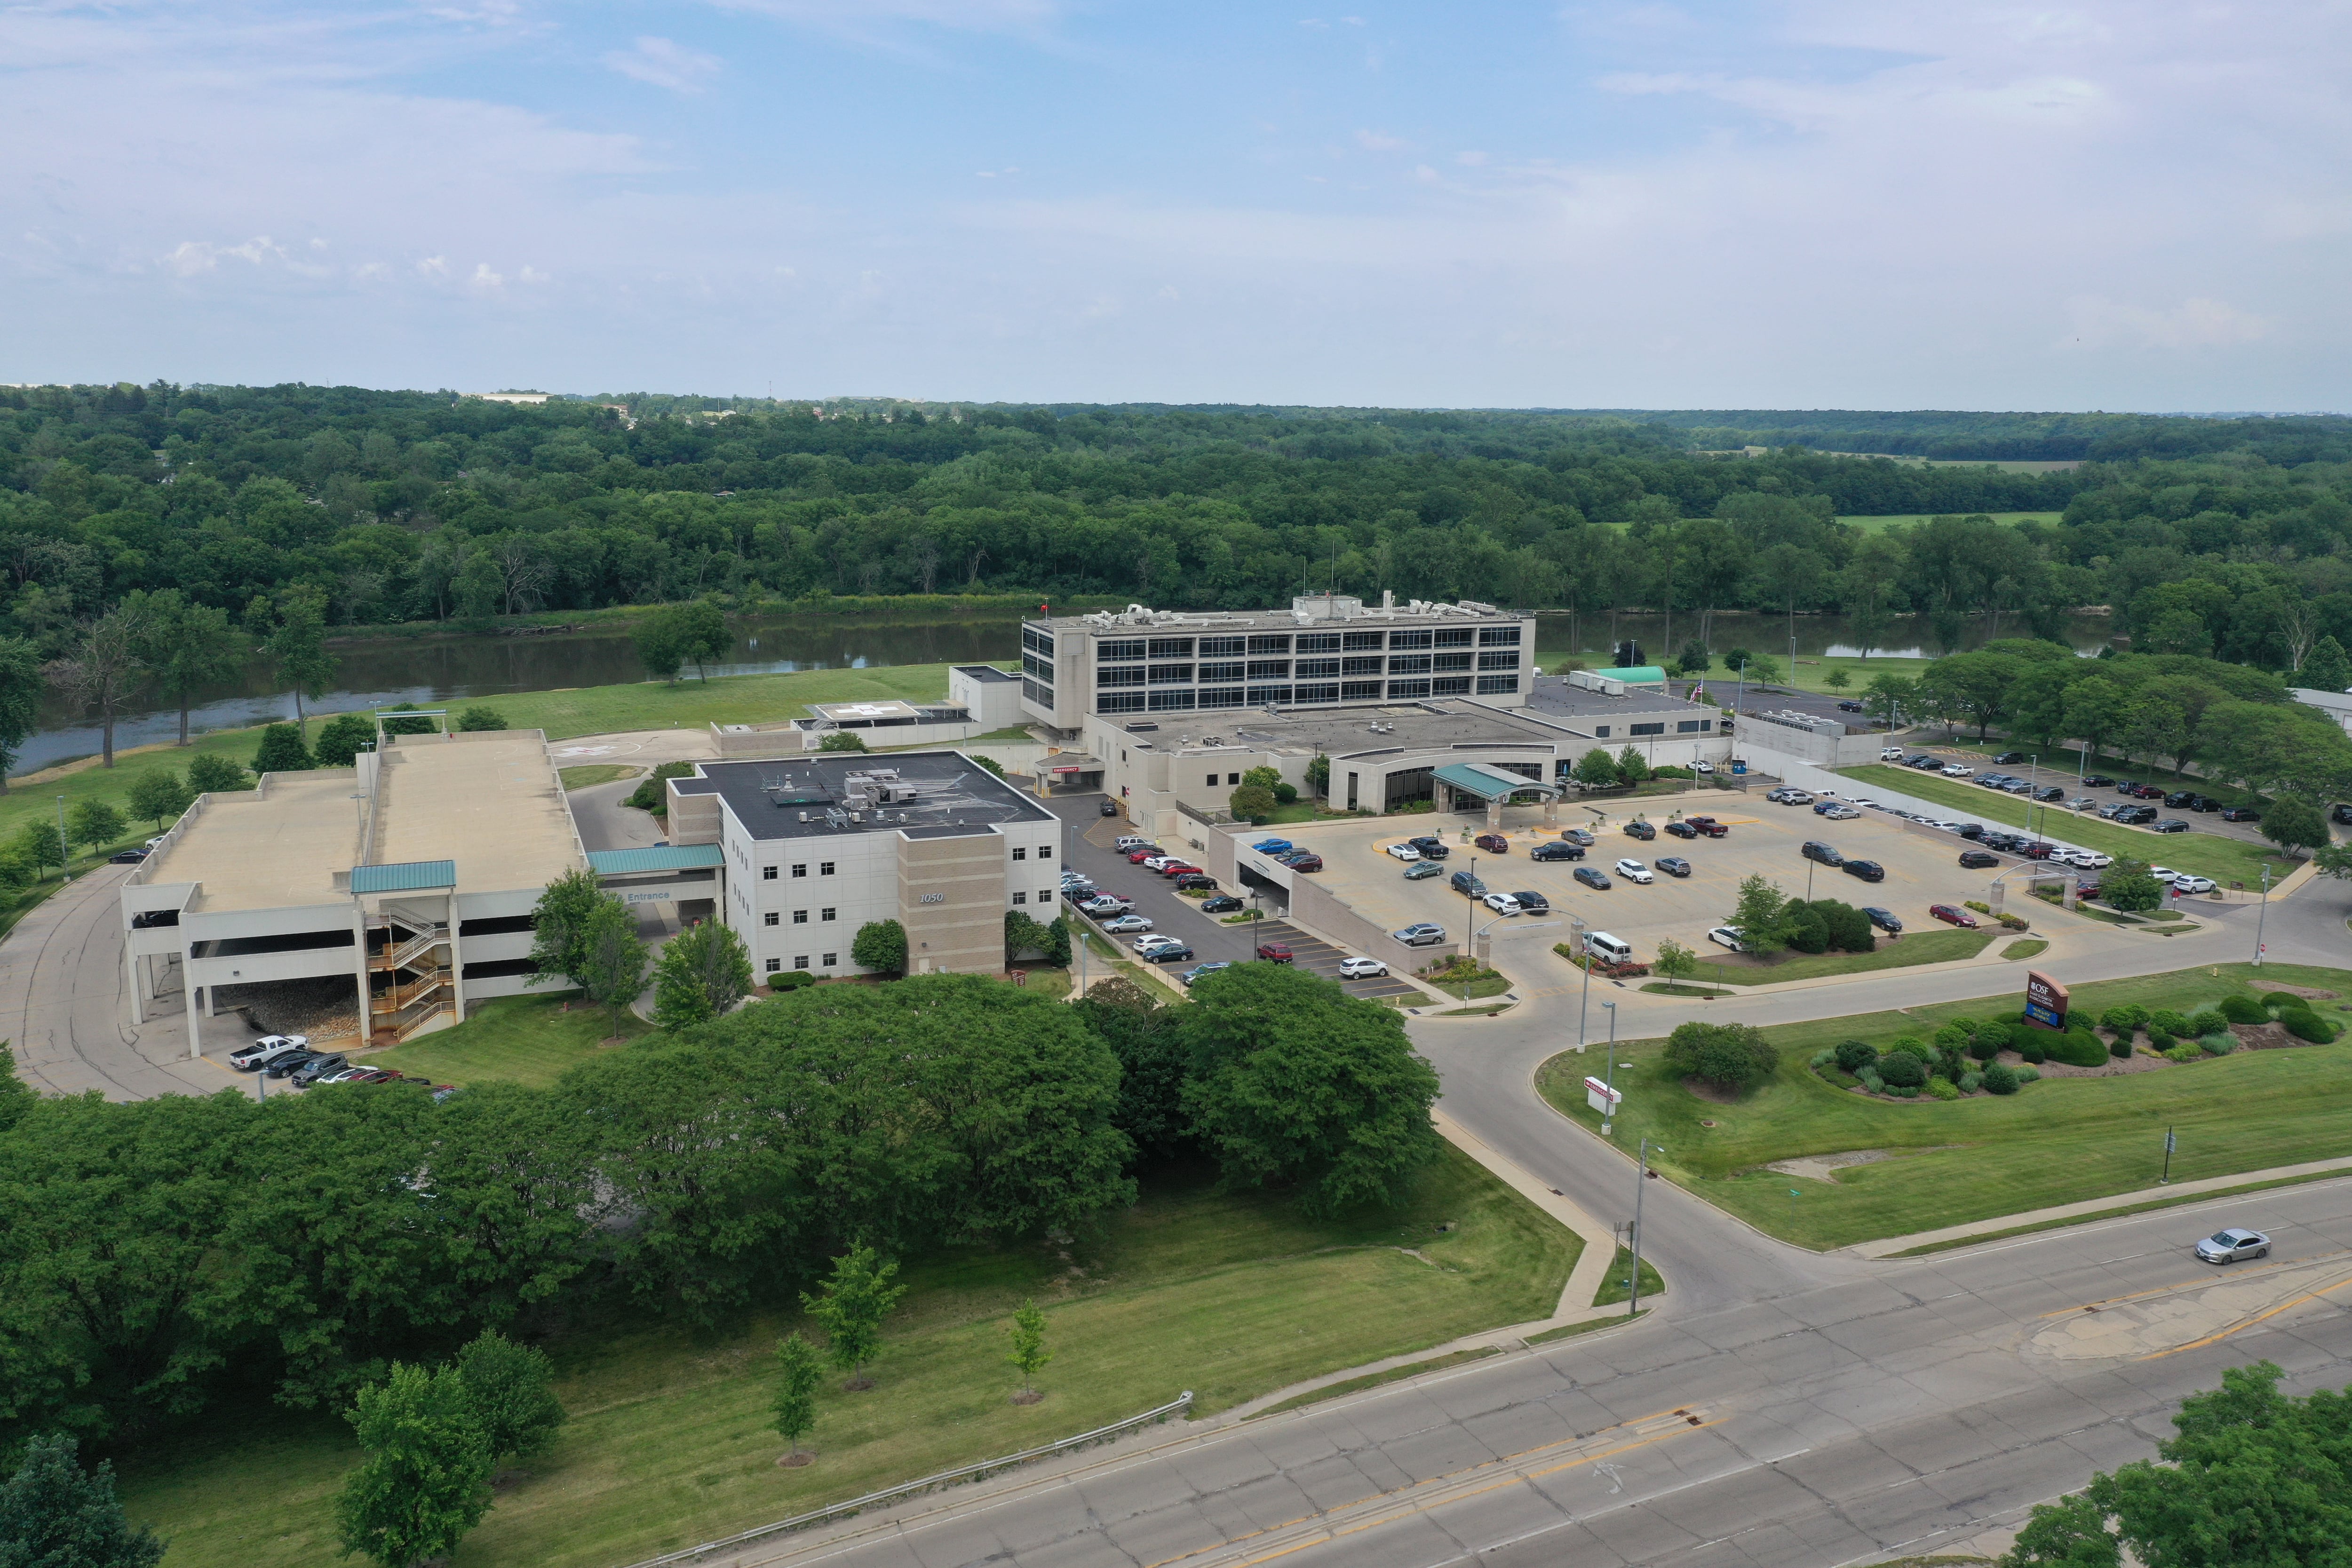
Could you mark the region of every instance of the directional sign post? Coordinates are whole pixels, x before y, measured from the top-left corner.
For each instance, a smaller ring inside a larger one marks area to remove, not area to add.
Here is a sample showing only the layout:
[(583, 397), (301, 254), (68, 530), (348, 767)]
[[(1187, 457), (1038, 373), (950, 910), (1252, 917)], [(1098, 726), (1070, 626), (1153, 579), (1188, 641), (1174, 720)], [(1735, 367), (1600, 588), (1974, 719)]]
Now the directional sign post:
[(2169, 1161), (2177, 1146), (2176, 1131), (2168, 1126), (2165, 1140), (2165, 1157), (2163, 1173), (2160, 1177), (2160, 1184), (2168, 1184)]

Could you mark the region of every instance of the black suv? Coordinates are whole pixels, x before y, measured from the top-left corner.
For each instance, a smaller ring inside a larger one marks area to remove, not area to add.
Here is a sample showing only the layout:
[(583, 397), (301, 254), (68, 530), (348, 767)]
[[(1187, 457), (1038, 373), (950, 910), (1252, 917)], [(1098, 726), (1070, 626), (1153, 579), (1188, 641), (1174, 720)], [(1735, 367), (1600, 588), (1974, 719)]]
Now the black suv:
[(1685, 839), (1696, 839), (1699, 835), (1697, 829), (1685, 822), (1675, 820), (1664, 824), (1664, 831), (1670, 836)]
[(1868, 882), (1883, 881), (1885, 874), (1883, 866), (1876, 862), (1864, 859), (1851, 859), (1843, 862), (1842, 868), (1845, 873)]
[(2172, 809), (2189, 808), (2197, 797), (2195, 792), (2183, 790), (2169, 793), (2163, 796), (2162, 803), (2165, 807)]
[(2116, 782), (2113, 777), (2106, 775), (2093, 774), (2084, 776), (2080, 782), (2083, 788), (2112, 787)]
[(1992, 759), (1995, 764), (2003, 766), (2027, 763), (2031, 760), (2029, 754), (2019, 751), (2012, 750), (2000, 753)]

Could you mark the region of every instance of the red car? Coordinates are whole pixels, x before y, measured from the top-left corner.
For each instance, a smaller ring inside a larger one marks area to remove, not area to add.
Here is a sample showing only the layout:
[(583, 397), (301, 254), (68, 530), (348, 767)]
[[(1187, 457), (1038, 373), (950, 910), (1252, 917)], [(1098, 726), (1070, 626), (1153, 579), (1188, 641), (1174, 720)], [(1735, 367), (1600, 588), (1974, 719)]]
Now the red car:
[(1180, 861), (1171, 863), (1160, 869), (1160, 874), (1167, 877), (1196, 876), (1205, 874), (1202, 868)]
[(1137, 847), (1127, 856), (1130, 864), (1139, 864), (1147, 858), (1163, 855), (1165, 851), (1158, 846), (1148, 845)]
[(1473, 841), (1475, 847), (1495, 854), (1508, 853), (1508, 841), (1501, 835), (1489, 833), (1477, 836)]
[(1727, 836), (1728, 827), (1708, 816), (1694, 816), (1684, 818), (1685, 824), (1708, 837), (1718, 838)]
[(1931, 917), (1955, 926), (1969, 929), (1977, 929), (1979, 922), (1975, 916), (1967, 910), (1952, 905), (1939, 903), (1931, 905), (1929, 910)]
[(1280, 963), (1294, 963), (1294, 953), (1286, 945), (1276, 942), (1260, 943), (1255, 949), (1258, 960)]

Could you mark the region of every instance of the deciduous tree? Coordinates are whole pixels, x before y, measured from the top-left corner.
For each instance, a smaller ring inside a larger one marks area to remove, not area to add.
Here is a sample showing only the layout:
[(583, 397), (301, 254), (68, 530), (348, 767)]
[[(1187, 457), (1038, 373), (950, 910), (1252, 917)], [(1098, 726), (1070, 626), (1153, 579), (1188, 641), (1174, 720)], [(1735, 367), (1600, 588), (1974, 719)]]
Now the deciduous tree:
[(687, 1027), (723, 1015), (749, 994), (756, 983), (750, 956), (739, 933), (712, 919), (689, 926), (666, 944), (655, 963), (655, 1021), (667, 1028)]
[(463, 1380), (467, 1400), (492, 1458), (527, 1457), (544, 1449), (569, 1415), (553, 1392), (554, 1369), (546, 1353), (534, 1347), (516, 1344), (496, 1330), (485, 1330), (459, 1352), (454, 1365)]
[(490, 1508), (493, 1458), (488, 1441), (478, 1423), (462, 1377), (455, 1368), (434, 1369), (394, 1363), (386, 1381), (362, 1388), (349, 1417), (366, 1458), (348, 1478), (337, 1503), (338, 1539), (346, 1554), (362, 1554), (383, 1568), (410, 1568), (425, 1558), (447, 1556)]
[(772, 1402), (773, 1426), (788, 1443), (790, 1460), (802, 1460), (801, 1440), (814, 1426), (816, 1415), (816, 1392), (822, 1374), (822, 1361), (817, 1351), (794, 1331), (778, 1342), (775, 1352), (775, 1380)]
[(872, 1386), (863, 1370), (881, 1353), (881, 1326), (908, 1288), (895, 1282), (898, 1270), (896, 1261), (882, 1261), (872, 1248), (858, 1242), (835, 1261), (834, 1270), (816, 1293), (802, 1293), (803, 1309), (827, 1333), (827, 1356), (836, 1369), (851, 1374), (847, 1387), (861, 1389)]
[(165, 1543), (147, 1529), (130, 1526), (117, 1496), (110, 1465), (104, 1460), (87, 1470), (78, 1462), (73, 1439), (60, 1433), (35, 1436), (26, 1444), (16, 1468), (0, 1486), (0, 1563), (8, 1568), (154, 1568), (165, 1552)]
[(905, 973), (908, 965), (908, 942), (903, 924), (893, 919), (863, 923), (854, 938), (850, 950), (853, 962), (867, 970), (894, 975)]
[(1022, 1374), (1024, 1394), (1034, 1399), (1034, 1377), (1053, 1358), (1045, 1344), (1045, 1318), (1032, 1300), (1025, 1300), (1014, 1313), (1010, 1326), (1011, 1346), (1010, 1362)]

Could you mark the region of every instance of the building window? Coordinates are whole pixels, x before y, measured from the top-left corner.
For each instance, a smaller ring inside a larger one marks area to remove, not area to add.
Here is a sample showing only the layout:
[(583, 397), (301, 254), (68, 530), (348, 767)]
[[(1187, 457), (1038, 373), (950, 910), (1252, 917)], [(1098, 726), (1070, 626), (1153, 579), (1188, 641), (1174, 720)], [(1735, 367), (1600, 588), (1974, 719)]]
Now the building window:
[(1442, 648), (1472, 647), (1474, 640), (1474, 632), (1470, 627), (1437, 629), (1433, 637), (1433, 646)]
[(771, 928), (781, 925), (781, 913), (777, 911), (766, 911), (763, 916), (763, 924)]
[(1198, 667), (1199, 678), (1202, 682), (1244, 680), (1245, 665), (1243, 661), (1204, 663)]
[(1378, 676), (1383, 671), (1384, 660), (1378, 657), (1348, 658), (1342, 661), (1342, 674), (1348, 676)]
[(1439, 671), (1465, 671), (1472, 668), (1475, 656), (1467, 652), (1454, 653), (1443, 653), (1433, 656), (1433, 668)]
[[(1227, 773), (1225, 781), (1228, 786), (1238, 786), (1241, 782), (1241, 775), (1238, 772)], [(1210, 782), (1213, 785), (1216, 782), (1213, 775)]]
[(1519, 663), (1519, 655), (1515, 651), (1482, 652), (1478, 655), (1477, 668), (1481, 669), (1516, 669)]
[(1290, 637), (1288, 634), (1252, 635), (1247, 638), (1247, 651), (1251, 656), (1266, 655), (1287, 656), (1290, 651)]
[(1636, 723), (1630, 726), (1629, 733), (1637, 737), (1661, 734), (1664, 732), (1664, 726), (1663, 722), (1651, 722), (1649, 723)]
[(1107, 714), (1125, 713), (1141, 711), (1145, 709), (1145, 694), (1139, 691), (1118, 694), (1107, 694), (1098, 698), (1097, 705), (1098, 711)]
[(1027, 902), (1027, 893), (1015, 891), (1012, 896), (1012, 902), (1017, 906), (1025, 906)]
[(1252, 687), (1248, 689), (1248, 699), (1250, 705), (1290, 702), (1292, 693), (1291, 688), (1286, 685)]
[(1478, 642), (1483, 647), (1517, 647), (1521, 643), (1521, 627), (1515, 626), (1485, 628), (1480, 631)]
[(793, 913), (793, 923), (796, 925), (803, 925), (809, 922), (810, 911), (806, 910), (794, 910)]
[(1214, 773), (1210, 773), (1205, 779), (1205, 786), (1213, 788), (1218, 786), (1220, 775)]
[(1516, 693), (1519, 687), (1518, 676), (1514, 675), (1483, 675), (1477, 678), (1477, 691), (1481, 694), (1507, 694)]
[(1279, 680), (1290, 677), (1289, 660), (1253, 660), (1247, 664), (1247, 679), (1252, 679)]
[(1103, 661), (1139, 660), (1145, 658), (1146, 643), (1141, 639), (1105, 641), (1097, 645), (1098, 660)]
[(1024, 679), (1023, 685), (1024, 700), (1038, 707), (1051, 708), (1055, 705), (1055, 697), (1054, 689), (1051, 685), (1039, 682), (1034, 679)]
[(1378, 631), (1354, 631), (1344, 634), (1341, 647), (1347, 650), (1376, 650), (1383, 647), (1385, 633)]
[(1023, 847), (1015, 847), (1012, 849), (1011, 857), (1013, 861), (1022, 861), (1026, 859), (1027, 854), (1026, 848)]
[(1456, 676), (1443, 676), (1433, 679), (1431, 684), (1433, 696), (1457, 696), (1469, 694), (1472, 689), (1472, 679), (1468, 675)]
[(1239, 636), (1223, 636), (1219, 637), (1205, 637), (1199, 639), (1197, 652), (1202, 658), (1215, 656), (1238, 656), (1245, 653), (1246, 638)]
[(1676, 731), (1685, 733), (1697, 732), (1706, 729), (1709, 721), (1703, 720), (1684, 720), (1676, 722)]
[(1294, 689), (1293, 704), (1330, 703), (1339, 700), (1340, 687), (1337, 682), (1331, 683), (1299, 685)]
[(1194, 651), (1194, 639), (1189, 637), (1160, 637), (1150, 639), (1148, 652), (1152, 659), (1171, 658), (1191, 659)]
[(1204, 709), (1239, 708), (1245, 705), (1245, 697), (1243, 689), (1237, 687), (1201, 690), (1198, 695), (1198, 707)]
[(1051, 633), (1025, 625), (1023, 631), (1023, 646), (1024, 650), (1051, 658), (1055, 650), (1055, 641)]
[(1387, 695), (1391, 700), (1425, 698), (1431, 695), (1431, 680), (1424, 679), (1420, 679), (1392, 680), (1388, 683)]
[(820, 910), (820, 921), (835, 921), (837, 917), (836, 908), (827, 907)]
[(1430, 671), (1432, 665), (1432, 656), (1425, 654), (1419, 655), (1392, 656), (1388, 663), (1391, 675), (1406, 674), (1424, 674)]
[(779, 867), (772, 865), (768, 865), (761, 868), (761, 876), (763, 880), (769, 880), (777, 879), (779, 875)]
[(770, 958), (765, 961), (764, 968), (766, 973), (773, 973), (779, 972), (782, 967), (782, 960), (778, 958)]
[(1035, 858), (1041, 862), (1054, 859), (1054, 846), (1038, 846)]
[(1339, 676), (1342, 665), (1339, 659), (1325, 658), (1321, 659), (1301, 659), (1295, 664), (1295, 674), (1300, 678), (1328, 678)]
[(1149, 693), (1148, 709), (1154, 711), (1189, 710), (1194, 706), (1194, 693), (1188, 689), (1154, 690)]
[(1429, 649), (1433, 644), (1433, 633), (1430, 629), (1398, 631), (1391, 635), (1389, 644), (1391, 651), (1405, 649)]
[(1381, 682), (1375, 680), (1343, 681), (1341, 688), (1341, 701), (1376, 700), (1381, 696)]
[(791, 868), (791, 874), (793, 878), (797, 879), (806, 878), (809, 869), (805, 864), (793, 864)]
[(832, 876), (835, 874), (835, 862), (820, 862), (819, 870), (819, 876)]
[(1341, 635), (1335, 633), (1304, 634), (1296, 637), (1294, 651), (1299, 654), (1339, 652), (1341, 647)]
[(1104, 668), (1097, 671), (1097, 685), (1098, 689), (1143, 685), (1146, 679), (1146, 668), (1139, 666)]
[(811, 966), (810, 958), (806, 955), (799, 955), (794, 958), (793, 964), (796, 970), (808, 970)]
[(1611, 726), (1603, 724), (1596, 726), (1594, 730), (1595, 739), (1608, 739), (1611, 734)]
[(1152, 685), (1188, 684), (1193, 680), (1193, 668), (1191, 664), (1156, 665), (1149, 666), (1149, 683)]
[(1037, 896), (1037, 902), (1041, 905), (1052, 902), (1055, 895), (1051, 889), (1040, 890)]
[(838, 955), (835, 953), (826, 953), (822, 956), (822, 967), (834, 967), (838, 965)]
[(1347, 808), (1351, 811), (1359, 809), (1359, 798), (1360, 778), (1358, 773), (1351, 771), (1347, 774)]

